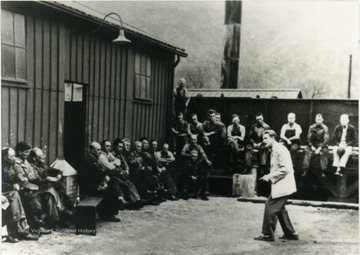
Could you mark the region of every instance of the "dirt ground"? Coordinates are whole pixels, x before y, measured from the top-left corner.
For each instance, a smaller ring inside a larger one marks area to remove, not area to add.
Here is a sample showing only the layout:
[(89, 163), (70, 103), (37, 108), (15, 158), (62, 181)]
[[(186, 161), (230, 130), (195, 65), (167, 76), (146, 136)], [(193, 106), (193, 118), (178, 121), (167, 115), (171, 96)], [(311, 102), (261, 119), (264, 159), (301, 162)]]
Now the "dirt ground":
[[(2, 254), (6, 255), (11, 254), (21, 255), (34, 254), (90, 254), (165, 254), (268, 254), (359, 254), (359, 228), (358, 211), (297, 206), (288, 204), (287, 208), (294, 226), (300, 236), (300, 241), (284, 241), (277, 239), (273, 242), (261, 242), (253, 240), (254, 236), (260, 235), (264, 205), (247, 202), (239, 202), (235, 198), (211, 197), (209, 202), (191, 199), (187, 201), (182, 200), (165, 202), (158, 206), (147, 206), (139, 211), (120, 211), (119, 215), (123, 220), (118, 223), (103, 222), (99, 220), (97, 225), (99, 230), (98, 236), (78, 235), (71, 233), (73, 229), (65, 229), (61, 232), (55, 232), (51, 235), (43, 236), (37, 241), (23, 241), (17, 244), (4, 243), (2, 247)], [(279, 237), (282, 233), (280, 225), (275, 236)]]

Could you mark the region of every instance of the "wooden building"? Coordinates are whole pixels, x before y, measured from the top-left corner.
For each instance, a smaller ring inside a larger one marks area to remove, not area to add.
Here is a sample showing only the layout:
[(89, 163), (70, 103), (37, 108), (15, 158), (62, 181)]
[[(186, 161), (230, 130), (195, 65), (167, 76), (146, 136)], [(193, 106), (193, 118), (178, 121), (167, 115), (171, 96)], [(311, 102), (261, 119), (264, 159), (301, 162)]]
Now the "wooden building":
[(49, 162), (53, 162), (58, 156), (64, 156), (71, 164), (82, 156), (89, 142), (93, 140), (97, 141), (127, 137), (134, 140), (142, 136), (164, 140), (168, 134), (171, 116), (174, 70), (181, 57), (187, 57), (185, 50), (125, 27), (125, 36), (133, 42), (126, 45), (116, 45), (111, 42), (118, 36), (119, 24), (106, 21), (98, 31), (102, 19), (55, 2), (31, 2), (2, 1), (2, 98), (2, 146), (13, 146), (20, 141), (25, 141), (32, 146), (37, 146), (46, 150)]

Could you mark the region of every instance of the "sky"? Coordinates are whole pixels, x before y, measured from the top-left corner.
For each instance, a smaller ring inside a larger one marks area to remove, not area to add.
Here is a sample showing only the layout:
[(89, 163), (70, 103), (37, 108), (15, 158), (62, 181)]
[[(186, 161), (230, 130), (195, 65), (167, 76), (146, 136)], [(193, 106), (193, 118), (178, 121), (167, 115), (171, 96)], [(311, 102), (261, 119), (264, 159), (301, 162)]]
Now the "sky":
[[(350, 55), (352, 55), (352, 98), (358, 98), (358, 58), (359, 6), (358, 1), (243, 1), (240, 56), (239, 87), (248, 87), (255, 86), (263, 88), (273, 88), (278, 87), (291, 88), (311, 86), (326, 86), (326, 98), (344, 98), (347, 94)], [(189, 55), (186, 59), (182, 59), (177, 68), (177, 73), (183, 74), (187, 67), (204, 67), (209, 76), (208, 87), (217, 88), (219, 84), (221, 63), (225, 30), (224, 21), (224, 1), (85, 1), (77, 2), (73, 1), (67, 3), (98, 16), (114, 11), (121, 15), (122, 19), (126, 26), (131, 26), (171, 44), (184, 48)]]

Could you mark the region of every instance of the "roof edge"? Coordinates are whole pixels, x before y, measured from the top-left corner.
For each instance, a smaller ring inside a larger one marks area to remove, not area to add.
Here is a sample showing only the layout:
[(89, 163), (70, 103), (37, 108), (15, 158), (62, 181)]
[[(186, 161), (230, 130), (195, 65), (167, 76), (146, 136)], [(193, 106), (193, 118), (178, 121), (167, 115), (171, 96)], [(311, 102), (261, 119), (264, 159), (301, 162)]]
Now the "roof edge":
[[(150, 36), (125, 27), (123, 27), (126, 33), (130, 34), (132, 36), (136, 37), (145, 42), (162, 48), (173, 53), (182, 57), (186, 57), (189, 55), (185, 51), (185, 49), (175, 46)], [(36, 3), (53, 8), (66, 13), (73, 16), (76, 16), (87, 21), (97, 23), (102, 23), (103, 20), (93, 15), (89, 14), (85, 12), (57, 2), (41, 1), (33, 1)], [(103, 22), (103, 26), (110, 28), (108, 29), (118, 30), (119, 26), (115, 24), (108, 21)]]

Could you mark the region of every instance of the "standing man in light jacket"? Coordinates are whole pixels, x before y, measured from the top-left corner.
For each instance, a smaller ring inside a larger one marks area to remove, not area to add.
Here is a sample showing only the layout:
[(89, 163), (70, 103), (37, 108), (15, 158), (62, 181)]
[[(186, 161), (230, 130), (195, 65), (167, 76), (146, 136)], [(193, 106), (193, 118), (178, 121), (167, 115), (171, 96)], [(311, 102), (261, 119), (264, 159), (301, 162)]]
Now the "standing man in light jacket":
[(266, 202), (265, 207), (262, 230), (262, 235), (254, 238), (255, 240), (264, 241), (274, 241), (274, 236), (277, 220), (278, 218), (284, 234), (280, 239), (298, 240), (299, 238), (292, 225), (285, 207), (288, 197), (296, 191), (296, 187), (292, 162), (290, 153), (285, 146), (276, 141), (276, 133), (272, 130), (265, 130), (263, 134), (263, 142), (265, 146), (271, 150), (271, 166), (270, 173), (260, 178), (262, 181), (271, 182), (271, 194)]

